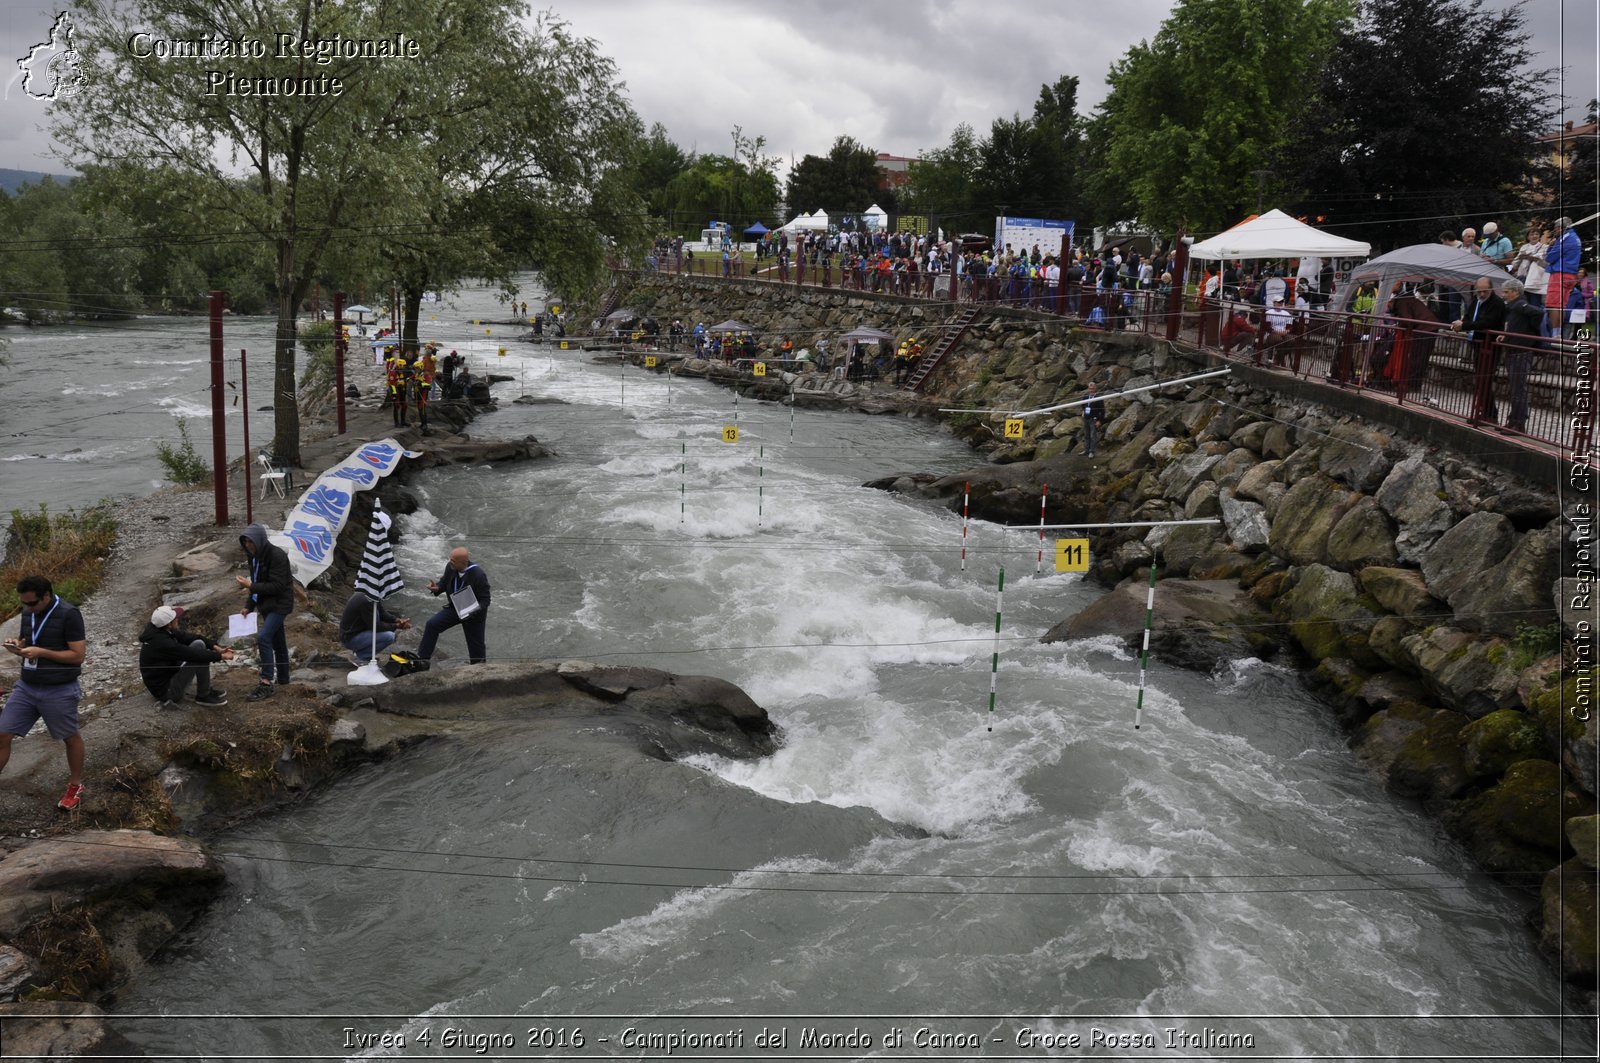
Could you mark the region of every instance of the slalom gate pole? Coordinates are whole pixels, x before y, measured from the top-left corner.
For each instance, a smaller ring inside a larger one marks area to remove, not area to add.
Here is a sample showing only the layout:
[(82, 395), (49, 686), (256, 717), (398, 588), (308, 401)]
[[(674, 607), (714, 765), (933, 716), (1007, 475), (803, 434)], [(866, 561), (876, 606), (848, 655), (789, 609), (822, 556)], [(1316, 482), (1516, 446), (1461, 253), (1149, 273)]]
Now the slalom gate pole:
[(627, 357), (625, 351), (622, 356), (621, 365), (621, 406), (625, 409), (626, 401), (626, 371)]
[(965, 572), (966, 568), (969, 515), (970, 481), (964, 482), (962, 512), (963, 516), (961, 558), (961, 571)]
[(1036, 563), (1036, 577), (1042, 574), (1042, 561), (1045, 538), (1044, 530), (1045, 524), (1045, 512), (1048, 489), (1048, 484), (1043, 484), (1041, 498), (1041, 509), (1038, 552)]
[(1140, 729), (1142, 720), (1142, 710), (1145, 691), (1151, 632), (1153, 620), (1153, 603), (1156, 580), (1156, 564), (1153, 557), (1150, 570), (1143, 644), (1141, 653), (1139, 685), (1136, 706), (1135, 729)]
[(791, 383), (791, 412), (789, 430), (789, 441), (792, 445), (794, 438), (795, 414), (795, 389)]
[(1000, 636), (1004, 578), (1004, 569), (1002, 564), (999, 571), (996, 606), (995, 635), (992, 657), (991, 678), (988, 707), (989, 717), (988, 731), (993, 732), (992, 724), (996, 698), (998, 659)]
[(684, 521), (685, 517), (686, 443), (681, 443), (680, 464), (680, 526)]
[(759, 447), (758, 460), (758, 527), (762, 525), (764, 497), (764, 444)]

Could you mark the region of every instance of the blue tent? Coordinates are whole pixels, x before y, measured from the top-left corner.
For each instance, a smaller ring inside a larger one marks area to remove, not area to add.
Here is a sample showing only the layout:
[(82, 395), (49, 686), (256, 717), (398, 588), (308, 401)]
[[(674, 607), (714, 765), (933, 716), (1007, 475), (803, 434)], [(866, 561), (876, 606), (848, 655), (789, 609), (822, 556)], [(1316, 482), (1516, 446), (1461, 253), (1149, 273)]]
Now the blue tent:
[(760, 236), (769, 232), (768, 228), (758, 221), (751, 226), (744, 230), (744, 235), (748, 235)]

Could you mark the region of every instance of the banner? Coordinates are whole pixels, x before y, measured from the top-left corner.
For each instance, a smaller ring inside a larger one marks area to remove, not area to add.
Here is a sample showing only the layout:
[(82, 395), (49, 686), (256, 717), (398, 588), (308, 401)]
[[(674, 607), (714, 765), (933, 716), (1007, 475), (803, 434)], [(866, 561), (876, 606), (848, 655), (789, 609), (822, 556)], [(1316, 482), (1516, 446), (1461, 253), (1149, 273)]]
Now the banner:
[(1070, 240), (1074, 235), (1075, 223), (1070, 221), (1002, 216), (996, 218), (994, 246), (996, 253), (1003, 252), (1008, 242), (1016, 253), (1028, 252), (1036, 243), (1044, 255), (1060, 256), (1063, 235)]
[(341, 462), (322, 473), (302, 495), (288, 515), (283, 531), (269, 533), (267, 540), (287, 551), (294, 579), (306, 586), (326, 571), (331, 564), (338, 536), (348, 521), (355, 492), (371, 488), (397, 468), (401, 459), (419, 457), (421, 453), (404, 450), (393, 437), (365, 444)]

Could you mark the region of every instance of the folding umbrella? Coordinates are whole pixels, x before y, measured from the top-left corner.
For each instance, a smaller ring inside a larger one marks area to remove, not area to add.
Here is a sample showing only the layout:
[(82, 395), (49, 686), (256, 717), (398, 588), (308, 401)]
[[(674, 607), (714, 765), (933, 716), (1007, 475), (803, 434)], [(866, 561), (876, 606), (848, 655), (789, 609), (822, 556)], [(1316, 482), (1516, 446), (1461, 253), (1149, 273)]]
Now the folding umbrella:
[(365, 594), (372, 601), (373, 617), (372, 660), (349, 674), (346, 681), (351, 685), (378, 685), (388, 681), (377, 662), (376, 639), (379, 607), (378, 603), (403, 588), (404, 584), (396, 565), (388, 535), (391, 519), (381, 508), (381, 501), (375, 499), (373, 513), (368, 536), (355, 580), (355, 588)]

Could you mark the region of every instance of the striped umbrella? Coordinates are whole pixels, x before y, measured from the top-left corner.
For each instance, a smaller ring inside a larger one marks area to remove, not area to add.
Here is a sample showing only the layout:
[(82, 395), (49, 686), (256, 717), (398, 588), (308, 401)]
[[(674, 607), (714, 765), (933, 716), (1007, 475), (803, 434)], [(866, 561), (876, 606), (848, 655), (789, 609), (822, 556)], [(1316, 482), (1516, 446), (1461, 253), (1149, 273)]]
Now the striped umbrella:
[(372, 600), (373, 617), (372, 660), (350, 674), (347, 680), (350, 685), (376, 685), (388, 682), (377, 662), (376, 638), (379, 608), (378, 603), (403, 588), (404, 584), (397, 567), (388, 534), (392, 519), (381, 509), (381, 501), (374, 499), (374, 509), (367, 540), (355, 580), (355, 587)]
[(368, 536), (355, 581), (355, 588), (364, 592), (376, 603), (399, 591), (404, 585), (395, 562), (388, 534), (392, 519), (381, 509), (381, 501), (375, 499), (373, 513)]

